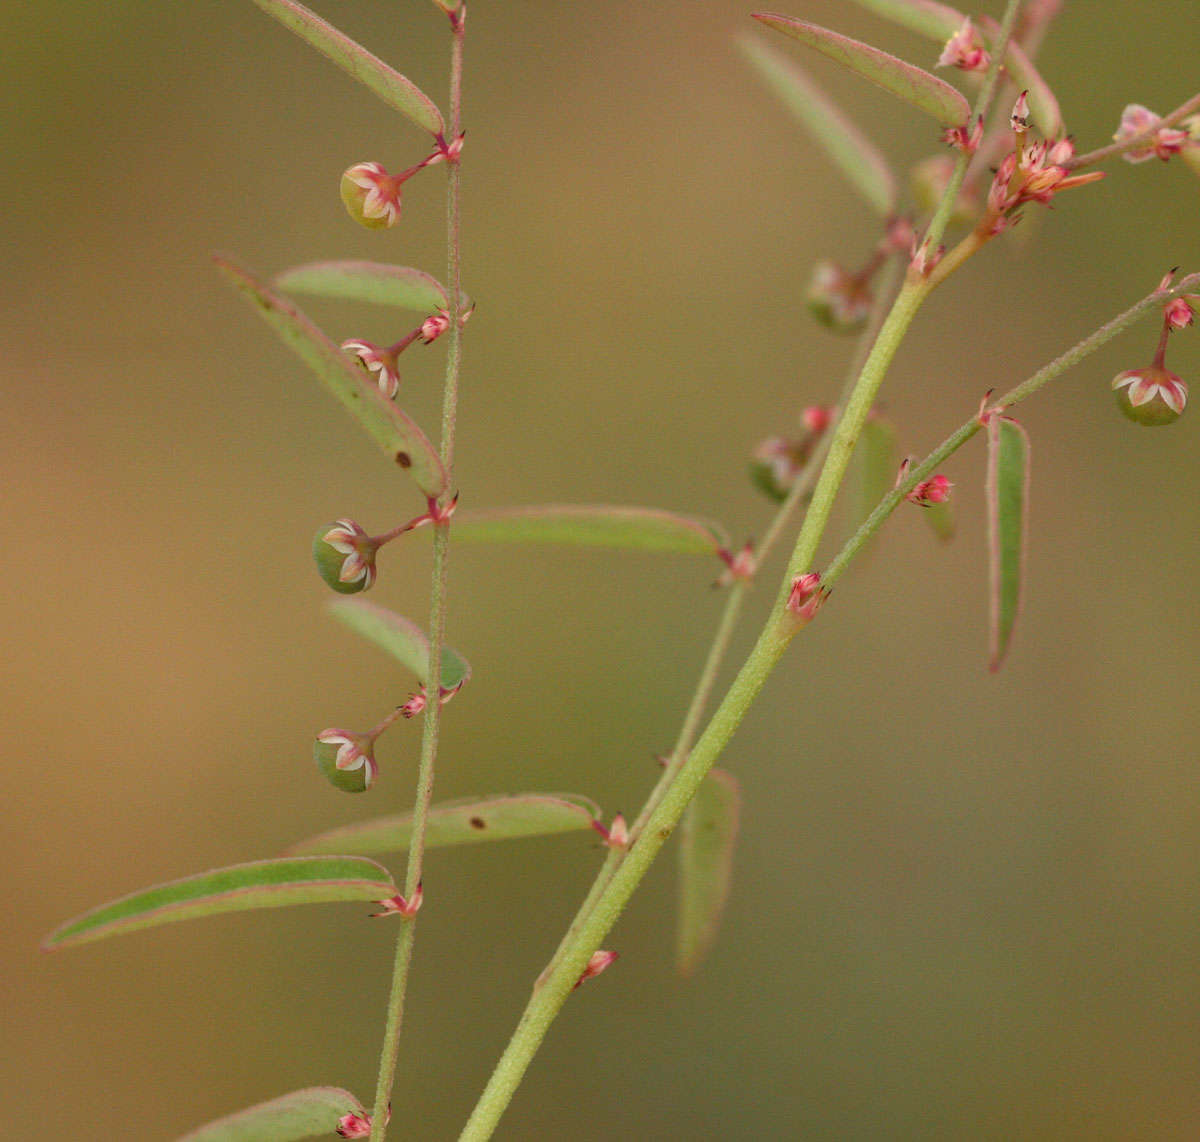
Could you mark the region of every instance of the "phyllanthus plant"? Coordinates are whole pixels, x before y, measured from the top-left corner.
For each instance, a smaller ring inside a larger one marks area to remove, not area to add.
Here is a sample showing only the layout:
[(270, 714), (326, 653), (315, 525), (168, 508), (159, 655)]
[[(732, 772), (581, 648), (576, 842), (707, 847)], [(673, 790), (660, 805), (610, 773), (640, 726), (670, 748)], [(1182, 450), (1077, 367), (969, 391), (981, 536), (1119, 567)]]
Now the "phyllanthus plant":
[[(1105, 160), (1181, 159), (1200, 170), (1200, 94), (1161, 117), (1131, 102), (1109, 145), (1081, 154), (1064, 125), (1056, 96), (1033, 62), (1060, 5), (1052, 0), (1009, 0), (999, 20), (922, 0), (860, 0), (864, 7), (930, 40), (927, 63), (958, 78), (960, 86), (887, 52), (789, 15), (757, 14), (760, 32), (738, 40), (750, 66), (808, 131), (879, 219), (879, 231), (859, 271), (820, 261), (807, 290), (808, 306), (824, 326), (858, 339), (841, 393), (799, 393), (800, 418), (753, 449), (750, 476), (776, 507), (761, 542), (734, 547), (723, 529), (703, 519), (640, 506), (556, 505), (457, 512), (454, 451), (464, 326), (474, 304), (461, 286), (460, 188), (464, 153), (461, 106), (466, 10), (458, 1), (436, 0), (450, 32), (449, 102), (446, 115), (410, 80), (294, 0), (253, 0), (261, 9), (300, 36), (405, 117), (432, 150), (396, 175), (377, 160), (354, 162), (341, 177), (340, 193), (351, 220), (381, 235), (401, 223), (401, 189), (431, 166), (447, 172), (446, 283), (421, 270), (380, 261), (306, 262), (267, 281), (220, 257), (219, 271), (363, 428), (417, 495), (420, 513), (374, 536), (349, 515), (319, 526), (312, 545), (318, 574), (336, 594), (330, 613), (395, 658), (417, 687), (367, 731), (332, 726), (314, 734), (315, 767), (337, 790), (395, 798), (376, 755), (383, 735), (401, 718), (422, 718), (422, 749), (412, 809), (337, 828), (298, 843), (284, 856), (206, 872), (134, 893), (65, 923), (45, 940), (52, 949), (194, 916), (326, 901), (374, 902), (373, 916), (400, 925), (375, 1090), (369, 1106), (341, 1087), (308, 1087), (261, 1102), (189, 1132), (191, 1142), (328, 1137), (383, 1139), (387, 1133), (410, 960), (418, 916), (427, 907), (423, 870), (427, 848), (575, 831), (600, 835), (604, 857), (591, 888), (535, 984), (527, 1007), (460, 1137), (490, 1138), (554, 1018), (575, 989), (615, 965), (619, 952), (606, 944), (613, 925), (662, 847), (677, 831), (681, 889), (676, 961), (692, 973), (713, 941), (731, 885), (731, 858), (741, 815), (737, 782), (714, 764), (791, 640), (830, 609), (833, 588), (858, 553), (902, 503), (918, 507), (943, 539), (953, 534), (952, 485), (939, 468), (976, 433), (984, 432), (991, 587), (990, 666), (998, 668), (1009, 648), (1020, 604), (1028, 509), (1029, 441), (1010, 410), (1145, 316), (1160, 316), (1161, 332), (1150, 366), (1121, 372), (1110, 384), (1122, 413), (1140, 425), (1161, 426), (1181, 417), (1188, 388), (1164, 363), (1170, 336), (1190, 328), (1200, 296), (1200, 274), (1166, 274), (1151, 292), (1005, 394), (983, 393), (963, 424), (925, 458), (894, 461), (895, 430), (873, 407), (897, 350), (929, 294), (1034, 210), (1100, 180)], [(444, 642), (451, 529), (461, 541), (584, 544), (683, 553), (712, 559), (726, 602), (692, 698), (659, 777), (636, 816), (605, 821), (595, 802), (578, 795), (531, 793), (436, 804), (433, 791), (442, 710), (471, 680), (468, 662)], [(780, 36), (824, 54), (932, 119), (929, 155), (913, 157), (908, 195), (880, 152), (782, 48)], [(423, 527), (431, 533), (434, 554), (427, 629), (381, 605), (354, 597), (376, 586), (381, 548)], [(417, 311), (421, 320), (387, 347), (323, 332), (287, 294), (345, 298)], [(771, 552), (787, 537), (793, 546), (767, 619), (735, 680), (706, 722), (706, 710), (749, 589)], [(417, 341), (447, 346), (439, 445), (402, 409), (399, 356)], [(852, 462), (859, 466), (860, 523), (832, 560), (817, 568), (814, 556)], [(371, 858), (405, 853), (402, 875)], [(426, 175), (408, 193), (424, 193)]]

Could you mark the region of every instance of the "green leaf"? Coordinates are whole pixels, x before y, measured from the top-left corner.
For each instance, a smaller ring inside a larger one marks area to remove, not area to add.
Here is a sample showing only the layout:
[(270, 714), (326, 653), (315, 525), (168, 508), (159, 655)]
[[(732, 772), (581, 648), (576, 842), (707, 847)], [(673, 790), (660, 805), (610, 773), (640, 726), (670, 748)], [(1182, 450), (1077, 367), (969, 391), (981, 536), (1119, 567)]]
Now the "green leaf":
[(733, 852), (739, 825), (740, 793), (737, 781), (725, 771), (713, 768), (704, 779), (688, 808), (682, 824), (679, 851), (680, 883), (680, 908), (677, 935), (677, 967), (682, 974), (691, 975), (715, 940), (721, 916), (730, 892)]
[(308, 263), (292, 268), (275, 277), (275, 285), (289, 292), (373, 303), (427, 312), (448, 308), (448, 296), (443, 286), (429, 274), (410, 267), (365, 261), (343, 260)]
[(990, 585), (990, 671), (998, 670), (1008, 650), (1021, 599), (1023, 563), (1027, 521), (1027, 496), (1029, 473), (1029, 441), (1024, 428), (1011, 418), (993, 414), (988, 420), (988, 466), (986, 488), (988, 506)]
[(244, 269), (224, 257), (216, 256), (213, 261), (239, 293), (260, 315), (290, 349), (313, 369), (325, 386), (361, 424), (392, 461), (410, 473), (426, 497), (438, 497), (445, 491), (448, 482), (445, 469), (433, 446), (419, 427), (368, 379), (361, 368), (331, 340), (300, 310)]
[(333, 1087), (312, 1087), (295, 1091), (271, 1100), (244, 1109), (200, 1127), (181, 1137), (177, 1142), (288, 1142), (320, 1136), (333, 1136), (340, 1118), (351, 1113), (366, 1115), (365, 1108), (349, 1091)]
[(755, 19), (811, 47), (935, 118), (942, 125), (955, 127), (964, 125), (969, 117), (969, 105), (961, 93), (934, 75), (869, 45), (816, 25), (786, 16), (771, 14), (756, 14)]
[[(422, 685), (428, 685), (429, 642), (425, 632), (408, 619), (377, 604), (358, 598), (332, 600), (328, 607), (335, 618), (397, 659), (414, 673)], [(470, 665), (452, 648), (443, 644), (441, 670), (443, 691), (452, 691), (462, 687), (471, 677)]]
[(340, 31), (294, 0), (253, 0), (258, 6), (316, 49), (377, 95), (387, 104), (407, 117), (415, 124), (439, 138), (443, 136), (445, 128), (443, 117), (437, 107), (416, 85)]
[(883, 497), (894, 487), (898, 471), (895, 442), (895, 430), (891, 423), (873, 412), (864, 423), (852, 460), (855, 471), (855, 516), (851, 524), (855, 531), (876, 508)]
[(528, 542), (615, 547), (706, 555), (728, 547), (729, 539), (721, 527), (708, 521), (651, 508), (604, 505), (541, 505), (455, 513), (452, 531), (457, 542)]
[[(588, 799), (577, 795), (528, 793), (449, 802), (431, 806), (425, 841), (427, 847), (445, 846), (539, 836), (591, 829), (600, 809)], [(323, 853), (328, 852), (368, 854), (407, 850), (412, 832), (412, 814), (401, 814), (353, 824), (328, 831), (291, 846), (291, 853)]]
[(358, 855), (277, 859), (235, 865), (156, 885), (100, 906), (60, 926), (43, 941), (43, 948), (49, 950), (185, 919), (236, 911), (335, 901), (377, 901), (394, 895), (397, 890), (387, 869)]
[(951, 7), (929, 0), (856, 0), (860, 6), (890, 21), (943, 44), (961, 27), (965, 18), (964, 14)]
[(738, 46), (766, 84), (826, 151), (830, 158), (875, 212), (886, 218), (895, 213), (897, 193), (896, 180), (885, 159), (874, 145), (794, 60), (754, 37), (744, 36), (738, 38)]
[[(966, 17), (954, 8), (928, 0), (857, 0), (860, 6), (943, 45), (960, 29)], [(1046, 138), (1055, 139), (1065, 136), (1065, 129), (1056, 97), (1023, 48), (1014, 40), (1010, 40), (1006, 50), (1004, 64), (1017, 90), (1027, 90), (1032, 121)], [(989, 45), (994, 45), (1001, 27), (994, 19), (984, 16), (974, 21)]]

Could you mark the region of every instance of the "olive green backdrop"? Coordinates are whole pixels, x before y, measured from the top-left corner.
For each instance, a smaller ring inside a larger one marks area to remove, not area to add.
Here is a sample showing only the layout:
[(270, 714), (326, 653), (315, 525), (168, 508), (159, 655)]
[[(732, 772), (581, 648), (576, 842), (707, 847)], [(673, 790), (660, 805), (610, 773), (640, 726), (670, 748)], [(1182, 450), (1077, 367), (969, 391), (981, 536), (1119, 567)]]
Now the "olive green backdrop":
[[(318, 523), (345, 514), (378, 531), (418, 511), (417, 497), (216, 277), (206, 258), (222, 248), (265, 273), (318, 257), (374, 257), (443, 272), (441, 171), (408, 184), (401, 227), (372, 234), (351, 225), (336, 195), (341, 169), (370, 158), (398, 168), (423, 155), (424, 138), (248, 3), (79, 2), (4, 6), (4, 336), (5, 732), (3, 1112), (6, 1136), (163, 1139), (245, 1104), (317, 1082), (370, 1094), (395, 927), (343, 905), (221, 918), (44, 956), (36, 940), (67, 916), (145, 883), (274, 853), (300, 835), (409, 804), (420, 727), (402, 724), (381, 746), (382, 779), (367, 799), (339, 796), (312, 769), (310, 735), (328, 724), (367, 726), (411, 684), (327, 618), (307, 547)], [(940, 550), (912, 508), (898, 517), (779, 669), (726, 754), (746, 797), (735, 894), (715, 953), (690, 984), (672, 974), (673, 865), (664, 859), (612, 936), (620, 964), (571, 1000), (502, 1125), (503, 1139), (1194, 1139), (1198, 1128), (1200, 843), (1196, 581), (1200, 415), (1153, 433), (1121, 420), (1107, 387), (1112, 374), (1148, 363), (1158, 330), (1147, 321), (1025, 407), (1034, 461), (1029, 602), (1006, 670), (987, 675), (981, 441), (952, 461), (961, 535)], [(728, 0), (473, 3), (467, 32), (466, 285), (480, 303), (467, 342), (457, 481), (468, 506), (567, 500), (647, 503), (720, 517), (738, 537), (761, 533), (770, 510), (743, 478), (750, 448), (838, 389), (849, 345), (811, 323), (798, 300), (816, 257), (862, 260), (874, 238), (873, 219), (746, 71), (730, 46), (747, 6)], [(438, 795), (532, 789), (586, 791), (610, 812), (635, 810), (673, 736), (721, 604), (712, 566), (675, 557), (473, 547), (452, 553), (450, 638), (474, 664), (473, 684), (448, 710)], [(906, 450), (924, 451), (972, 411), (987, 388), (1009, 386), (1151, 288), (1171, 265), (1200, 269), (1200, 181), (1182, 165), (1151, 162), (1059, 199), (936, 294), (897, 360), (884, 397)], [(601, 854), (583, 835), (430, 855), (395, 1110), (396, 1138), (453, 1139)], [(1128, 100), (1165, 112), (1196, 89), (1197, 14), (1192, 0), (1136, 5), (1070, 2), (1041, 60), (1083, 149), (1104, 144)], [(428, 0), (324, 0), (319, 9), (442, 99), (448, 35)], [(811, 66), (899, 165), (936, 150), (928, 123), (817, 61)], [(424, 619), (429, 537), (418, 533), (384, 552), (375, 599)], [(845, 3), (795, 0), (787, 8), (931, 65), (936, 51)], [(407, 354), (402, 401), (425, 424), (435, 424), (443, 347)], [(310, 307), (336, 337), (396, 338), (408, 318), (319, 303)], [(1177, 336), (1168, 364), (1195, 383), (1200, 336)], [(775, 588), (771, 567), (735, 648), (744, 652)]]

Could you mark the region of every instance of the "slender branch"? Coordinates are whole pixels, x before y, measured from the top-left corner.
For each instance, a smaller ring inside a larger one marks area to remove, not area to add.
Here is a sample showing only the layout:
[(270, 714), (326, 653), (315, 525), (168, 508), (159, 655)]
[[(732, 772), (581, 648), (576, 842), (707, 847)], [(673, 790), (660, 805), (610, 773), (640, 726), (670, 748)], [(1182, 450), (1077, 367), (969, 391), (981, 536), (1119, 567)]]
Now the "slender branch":
[[(1175, 287), (1165, 291), (1155, 290), (1010, 390), (988, 405), (994, 409), (1006, 409), (1024, 400), (1089, 356), (1148, 312), (1157, 308), (1172, 298), (1180, 296), (1200, 286), (1200, 273), (1183, 278)], [(917, 484), (933, 475), (941, 464), (984, 427), (980, 415), (974, 415), (939, 444), (919, 465), (912, 468), (904, 481), (883, 497), (879, 504), (828, 565), (823, 575), (823, 582), (830, 586), (845, 570), (847, 565), (879, 529), (898, 505)]]
[[(425, 689), (432, 699), (425, 706), (422, 741), (404, 892), (406, 899), (412, 900), (421, 886), (429, 809), (432, 799), (443, 703), (437, 697), (440, 691), (447, 597), (449, 517), (434, 522), (428, 665)], [(442, 508), (451, 494), (459, 381), (462, 356), (461, 284), (461, 175), (458, 154), (448, 160), (447, 207), (447, 245), (450, 329), (444, 386), (440, 456), (450, 479), (441, 504)], [(383, 1142), (386, 1134), (391, 1092), (395, 1075), (407, 982), (415, 935), (416, 915), (401, 918), (372, 1116), (370, 1142)], [(449, 127), (451, 143), (461, 135), (461, 95), (465, 12), (462, 6), (451, 20), (452, 36)]]
[[(604, 869), (611, 870), (607, 886), (589, 895), (590, 912), (576, 917), (577, 929), (561, 945), (556, 960), (542, 977), (463, 1132), (459, 1142), (482, 1142), (490, 1137), (555, 1016), (657, 854), (674, 829), (703, 778), (714, 763), (800, 626), (786, 620), (785, 604), (790, 582), (810, 561), (829, 518), (831, 507), (863, 424), (894, 355), (918, 309), (933, 287), (920, 273), (910, 272), (880, 329), (832, 435), (828, 452), (775, 606), (754, 647), (694, 749), (676, 762), (679, 767), (622, 859), (607, 861)], [(928, 233), (935, 244), (942, 234), (935, 224), (949, 217), (945, 204), (957, 194), (966, 160), (964, 155)], [(1008, 0), (999, 55), (1019, 9), (1020, 0)], [(993, 85), (987, 85), (982, 98), (989, 99)]]
[(1077, 155), (1062, 164), (1069, 170), (1090, 166), (1146, 145), (1161, 128), (1174, 126), (1186, 117), (1200, 108), (1200, 93), (1197, 93), (1149, 128), (1133, 137), (1081, 155)]
[[(630, 828), (630, 836), (635, 841), (687, 756), (726, 654), (750, 585), (747, 580), (737, 580), (731, 588), (715, 634), (675, 744), (659, 779)], [(784, 500), (779, 506), (754, 554), (757, 567), (761, 568), (799, 506), (810, 494), (826, 455), (832, 431), (827, 429), (793, 482)], [(846, 402), (889, 308), (903, 267), (903, 260), (894, 256), (882, 272), (868, 321), (859, 337), (836, 407), (840, 408)], [(572, 942), (622, 860), (623, 852), (615, 849), (610, 851), (558, 947), (539, 977), (537, 987), (541, 985), (555, 967), (564, 950)]]

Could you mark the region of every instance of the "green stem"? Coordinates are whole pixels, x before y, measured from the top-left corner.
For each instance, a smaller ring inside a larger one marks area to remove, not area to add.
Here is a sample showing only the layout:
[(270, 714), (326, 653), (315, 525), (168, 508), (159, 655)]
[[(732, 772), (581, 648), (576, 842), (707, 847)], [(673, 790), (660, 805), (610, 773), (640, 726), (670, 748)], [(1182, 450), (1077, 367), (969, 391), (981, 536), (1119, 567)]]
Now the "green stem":
[[(1021, 402), (1085, 359), (1148, 312), (1159, 308), (1167, 301), (1200, 287), (1200, 273), (1186, 277), (1170, 290), (1152, 292), (1013, 388), (989, 404), (989, 408), (1001, 410)], [(830, 586), (845, 570), (847, 565), (879, 529), (894, 510), (917, 484), (935, 474), (936, 469), (984, 427), (979, 414), (965, 422), (932, 451), (918, 466), (912, 468), (903, 482), (884, 496), (877, 507), (831, 561), (823, 574), (823, 582)]]
[[(442, 518), (434, 523), (428, 667), (425, 685), (428, 698), (424, 713), (422, 741), (405, 882), (405, 899), (412, 900), (421, 887), (428, 816), (432, 799), (441, 720), (440, 682), (444, 640), (448, 570), (449, 518)], [(461, 177), (458, 157), (448, 161), (447, 208), (447, 244), (450, 329), (443, 394), (442, 425), (440, 455), (448, 476), (448, 489), (440, 499), (440, 507), (447, 507), (452, 481), (459, 380), (462, 357), (461, 296)], [(386, 1137), (388, 1110), (396, 1069), (407, 984), (415, 936), (416, 916), (401, 917), (379, 1065), (370, 1135), (371, 1142), (382, 1142)], [(453, 35), (450, 74), (450, 139), (455, 140), (461, 132), (461, 88), (465, 22), (460, 19), (451, 21)]]
[[(534, 994), (508, 1046), (460, 1138), (460, 1142), (481, 1142), (490, 1137), (555, 1015), (569, 995), (593, 951), (598, 948), (665, 841), (669, 838), (701, 780), (713, 765), (794, 634), (781, 624), (768, 623), (717, 712), (647, 821), (642, 832), (578, 926), (576, 934)], [(1155, 291), (997, 400), (997, 406), (1008, 406), (1021, 401), (1101, 347), (1151, 309), (1200, 285), (1200, 275), (1191, 275), (1169, 291)], [(828, 580), (836, 578), (906, 493), (980, 428), (977, 416), (958, 429), (916, 469), (902, 487), (889, 494), (830, 565)]]
[[(690, 748), (728, 648), (750, 584), (739, 579), (733, 584), (677, 739), (661, 775), (629, 831), (635, 840), (677, 773)], [(832, 434), (828, 432), (819, 442), (774, 515), (761, 542), (755, 550), (756, 564), (761, 567), (799, 506), (810, 494), (825, 457)], [(904, 263), (895, 258), (884, 268), (868, 323), (860, 337), (838, 401), (839, 407), (846, 402), (883, 321)], [(555, 967), (564, 951), (573, 941), (625, 855), (621, 850), (610, 850), (588, 893), (535, 986), (540, 987)]]
[[(609, 878), (604, 888), (595, 887), (569, 935), (534, 992), (514, 1033), (460, 1137), (460, 1142), (483, 1142), (491, 1136), (555, 1016), (578, 981), (592, 953), (597, 950), (664, 843), (669, 838), (698, 787), (729, 740), (799, 627), (784, 610), (791, 581), (812, 559), (863, 424), (898, 347), (924, 299), (935, 286), (915, 271), (908, 276), (873, 344), (836, 428), (773, 612), (733, 684), (690, 754), (671, 759), (678, 767), (625, 854), (611, 854), (601, 874)], [(1002, 55), (1003, 46), (1019, 8), (1019, 0), (1009, 0), (998, 55)], [(931, 244), (940, 241), (941, 229), (930, 225)], [(957, 195), (958, 183), (953, 183), (946, 197)], [(959, 183), (966, 161), (963, 155), (958, 172)], [(949, 213), (939, 209), (935, 224)], [(990, 98), (991, 85), (987, 86), (983, 98)]]

